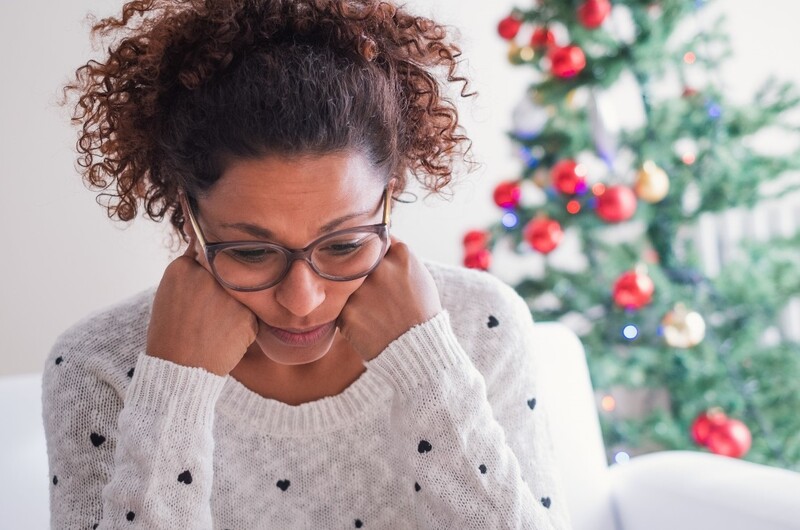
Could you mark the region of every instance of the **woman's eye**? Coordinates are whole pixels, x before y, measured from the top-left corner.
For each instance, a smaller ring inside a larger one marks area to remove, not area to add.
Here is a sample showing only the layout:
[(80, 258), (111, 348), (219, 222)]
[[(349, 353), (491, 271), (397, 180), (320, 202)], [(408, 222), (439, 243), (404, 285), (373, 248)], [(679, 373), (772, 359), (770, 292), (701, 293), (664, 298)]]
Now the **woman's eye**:
[(350, 242), (334, 243), (326, 246), (323, 250), (330, 253), (337, 254), (346, 254), (354, 252), (361, 248), (362, 243), (358, 241)]
[(229, 252), (237, 259), (243, 261), (254, 262), (261, 261), (270, 254), (272, 254), (275, 252), (268, 249), (251, 249), (245, 250), (237, 249), (233, 249)]

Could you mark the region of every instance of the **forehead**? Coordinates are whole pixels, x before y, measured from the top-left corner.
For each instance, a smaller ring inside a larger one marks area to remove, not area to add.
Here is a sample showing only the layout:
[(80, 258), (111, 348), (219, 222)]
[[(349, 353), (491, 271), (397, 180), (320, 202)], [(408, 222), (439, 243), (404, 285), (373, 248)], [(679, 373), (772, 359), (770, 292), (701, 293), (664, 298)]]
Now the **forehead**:
[[(222, 176), (206, 196), (198, 199), (199, 215), (203, 229), (209, 231), (209, 238), (218, 240), (251, 239), (255, 236), (290, 245), (303, 245), (321, 233), (330, 230), (325, 226), (335, 219), (356, 213), (363, 214), (343, 222), (337, 229), (380, 221), (372, 221), (373, 214), (378, 214), (385, 182), (362, 154), (341, 153), (311, 157), (269, 157), (234, 161), (227, 166)], [(243, 229), (245, 225), (263, 228), (261, 232)]]
[(227, 202), (243, 206), (250, 203), (265, 204), (286, 204), (294, 202), (299, 209), (304, 201), (327, 197), (333, 202), (349, 197), (356, 198), (361, 190), (366, 193), (383, 188), (384, 180), (363, 155), (357, 152), (349, 151), (315, 156), (307, 155), (293, 157), (285, 156), (267, 156), (255, 159), (237, 159), (228, 163), (220, 178), (210, 191), (208, 199), (216, 205)]

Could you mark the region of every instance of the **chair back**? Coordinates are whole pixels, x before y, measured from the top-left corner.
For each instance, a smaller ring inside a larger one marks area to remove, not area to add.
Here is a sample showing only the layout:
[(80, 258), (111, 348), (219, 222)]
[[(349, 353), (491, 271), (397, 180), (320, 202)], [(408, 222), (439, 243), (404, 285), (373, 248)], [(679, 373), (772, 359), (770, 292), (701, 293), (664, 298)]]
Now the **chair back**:
[(620, 530), (613, 507), (607, 462), (594, 394), (583, 347), (577, 335), (565, 325), (557, 322), (538, 322), (534, 324), (535, 342), (541, 346), (541, 387), (542, 403), (546, 402), (558, 466), (561, 473), (574, 530)]

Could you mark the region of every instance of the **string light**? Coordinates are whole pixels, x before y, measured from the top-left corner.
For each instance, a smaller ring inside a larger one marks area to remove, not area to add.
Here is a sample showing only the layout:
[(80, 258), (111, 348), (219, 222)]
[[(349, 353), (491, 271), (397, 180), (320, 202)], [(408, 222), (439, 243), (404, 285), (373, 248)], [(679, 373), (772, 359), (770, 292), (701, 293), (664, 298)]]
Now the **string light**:
[(512, 228), (518, 225), (518, 219), (517, 215), (513, 212), (506, 212), (502, 217), (502, 224), (507, 228)]
[(696, 159), (696, 155), (693, 153), (685, 153), (681, 158), (685, 165), (691, 165), (695, 163)]
[(592, 188), (592, 192), (594, 195), (599, 196), (603, 194), (606, 190), (606, 189), (605, 185), (601, 183), (596, 183)]
[(522, 146), (519, 151), (520, 156), (525, 164), (532, 169), (536, 168), (540, 164), (540, 160), (529, 148)]
[(571, 214), (576, 214), (581, 211), (581, 206), (579, 202), (575, 200), (572, 200), (567, 203), (566, 207), (567, 211)]
[(616, 454), (614, 458), (615, 462), (619, 464), (623, 464), (629, 462), (631, 456), (627, 453), (622, 451)]
[(690, 65), (695, 63), (696, 61), (696, 57), (695, 53), (690, 51), (685, 54), (683, 59), (685, 63), (690, 64)]
[(639, 330), (635, 325), (629, 324), (624, 327), (622, 331), (622, 335), (629, 340), (633, 340), (637, 338), (639, 334)]
[(524, 61), (528, 62), (532, 61), (535, 57), (535, 53), (533, 48), (529, 46), (525, 46), (519, 49), (519, 54), (520, 58)]
[(616, 402), (615, 398), (609, 395), (605, 395), (601, 400), (601, 407), (604, 411), (609, 412), (615, 410), (616, 406)]

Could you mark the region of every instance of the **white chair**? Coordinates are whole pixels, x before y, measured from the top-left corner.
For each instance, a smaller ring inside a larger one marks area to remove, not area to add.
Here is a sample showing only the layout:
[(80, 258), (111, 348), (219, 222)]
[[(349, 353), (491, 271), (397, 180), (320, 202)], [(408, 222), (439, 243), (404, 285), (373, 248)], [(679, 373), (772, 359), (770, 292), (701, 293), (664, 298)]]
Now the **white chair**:
[[(684, 451), (661, 452), (635, 457), (625, 464), (606, 465), (603, 443), (584, 351), (579, 339), (568, 327), (558, 323), (536, 323), (535, 330), (537, 343), (542, 345), (542, 402), (550, 405), (556, 457), (562, 473), (567, 500), (575, 530), (800, 530), (800, 474), (707, 453)], [(49, 525), (49, 474), (41, 415), (41, 374), (30, 374), (0, 377), (0, 468), (3, 478), (0, 482), (0, 527), (31, 530), (47, 529)]]
[(37, 530), (49, 529), (49, 473), (42, 417), (41, 396), (41, 373), (0, 377), (0, 463), (0, 519), (0, 527)]
[(595, 401), (583, 347), (576, 335), (563, 324), (547, 322), (535, 324), (536, 342), (547, 346), (542, 348), (542, 402), (550, 405), (556, 457), (562, 472), (570, 512), (575, 530), (800, 530), (800, 473), (698, 451), (665, 451), (638, 456), (623, 464), (607, 465)]

